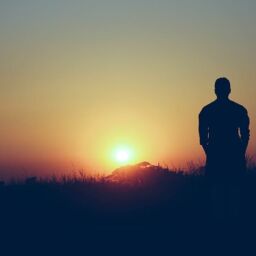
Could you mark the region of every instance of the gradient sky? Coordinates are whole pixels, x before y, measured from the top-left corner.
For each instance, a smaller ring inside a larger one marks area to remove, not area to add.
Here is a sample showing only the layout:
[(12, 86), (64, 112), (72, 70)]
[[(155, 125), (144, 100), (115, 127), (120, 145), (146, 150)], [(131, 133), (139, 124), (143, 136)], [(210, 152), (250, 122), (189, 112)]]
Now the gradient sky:
[(256, 111), (256, 53), (255, 49), (256, 41), (256, 0), (159, 0), (155, 1), (149, 0), (71, 0), (9, 0), (0, 2), (0, 58), (0, 177), (38, 173), (62, 172), (83, 167), (88, 170), (109, 172), (118, 165), (111, 158), (112, 151), (119, 145), (127, 145), (134, 150), (133, 162), (146, 160), (154, 164), (158, 162), (172, 166), (184, 165), (191, 160), (198, 161), (204, 157), (199, 144), (197, 128), (198, 114), (204, 104), (214, 100), (213, 87), (216, 77), (225, 76), (229, 78), (233, 87), (232, 99), (246, 106), (250, 114), (252, 135), (249, 152), (254, 155), (256, 146), (256, 124), (254, 116)]

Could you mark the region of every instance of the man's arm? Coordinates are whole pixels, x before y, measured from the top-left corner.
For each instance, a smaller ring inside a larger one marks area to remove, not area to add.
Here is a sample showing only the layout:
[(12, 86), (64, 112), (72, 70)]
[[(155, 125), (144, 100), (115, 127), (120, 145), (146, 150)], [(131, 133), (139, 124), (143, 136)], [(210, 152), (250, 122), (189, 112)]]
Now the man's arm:
[(203, 148), (206, 154), (207, 154), (208, 144), (208, 136), (209, 138), (208, 130), (209, 132), (208, 124), (205, 111), (204, 112), (204, 109), (200, 112), (199, 117), (199, 130), (200, 144)]
[(250, 135), (250, 128), (249, 130), (250, 121), (247, 110), (245, 109), (244, 108), (242, 115), (240, 127), (240, 132), (241, 140), (244, 152), (245, 153), (247, 149), (249, 141)]

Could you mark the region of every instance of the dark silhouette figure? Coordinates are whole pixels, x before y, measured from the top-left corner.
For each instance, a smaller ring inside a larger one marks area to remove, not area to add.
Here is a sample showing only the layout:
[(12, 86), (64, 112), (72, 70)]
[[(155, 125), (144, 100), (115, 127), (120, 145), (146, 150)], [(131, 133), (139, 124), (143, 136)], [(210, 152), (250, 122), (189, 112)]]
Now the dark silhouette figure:
[(206, 165), (206, 174), (212, 186), (212, 193), (222, 193), (220, 187), (227, 189), (227, 187), (232, 187), (232, 190), (236, 191), (237, 187), (233, 186), (241, 181), (246, 169), (246, 161), (245, 156), (250, 136), (249, 123), (250, 123), (247, 111), (244, 107), (230, 100), (229, 96), (231, 92), (231, 88), (229, 80), (225, 78), (218, 78), (215, 83), (215, 91), (217, 98), (216, 100), (203, 108), (199, 116), (199, 126), (200, 142), (207, 156)]

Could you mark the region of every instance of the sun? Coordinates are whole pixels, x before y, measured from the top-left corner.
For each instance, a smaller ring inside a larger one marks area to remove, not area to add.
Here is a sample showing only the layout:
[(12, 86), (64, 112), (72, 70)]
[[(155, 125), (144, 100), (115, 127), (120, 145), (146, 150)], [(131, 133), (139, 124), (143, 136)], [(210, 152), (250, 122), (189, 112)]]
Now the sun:
[(119, 162), (127, 162), (129, 159), (129, 152), (125, 150), (121, 150), (117, 152), (116, 155), (116, 160)]
[(132, 150), (128, 148), (124, 148), (126, 147), (122, 148), (119, 148), (115, 150), (114, 155), (115, 161), (120, 164), (126, 164), (130, 162), (132, 158)]

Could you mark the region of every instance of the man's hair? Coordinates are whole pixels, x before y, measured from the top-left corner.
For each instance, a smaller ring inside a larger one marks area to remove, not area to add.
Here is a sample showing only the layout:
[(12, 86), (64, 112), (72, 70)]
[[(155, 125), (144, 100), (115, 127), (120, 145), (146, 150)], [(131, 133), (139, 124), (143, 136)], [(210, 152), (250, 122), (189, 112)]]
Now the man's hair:
[(231, 87), (230, 82), (227, 78), (223, 77), (219, 78), (218, 78), (215, 83), (215, 91), (217, 95), (218, 96), (222, 96), (226, 97), (230, 94), (231, 90)]

